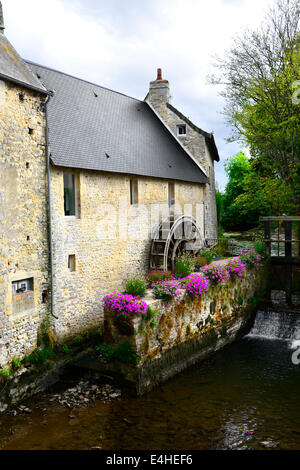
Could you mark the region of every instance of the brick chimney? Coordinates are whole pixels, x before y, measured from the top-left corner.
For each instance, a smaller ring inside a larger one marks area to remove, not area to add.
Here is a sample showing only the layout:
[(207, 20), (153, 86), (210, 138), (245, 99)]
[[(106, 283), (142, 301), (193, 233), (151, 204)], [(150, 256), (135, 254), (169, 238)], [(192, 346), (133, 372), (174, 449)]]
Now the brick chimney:
[(2, 3), (0, 0), (0, 33), (4, 34), (4, 21), (3, 14)]
[(167, 80), (163, 80), (162, 75), (162, 69), (158, 67), (157, 72), (157, 77), (155, 81), (150, 81), (150, 87), (149, 92), (147, 97), (147, 101), (152, 105), (159, 114), (163, 115), (166, 109), (166, 104), (169, 103), (170, 97), (169, 83)]

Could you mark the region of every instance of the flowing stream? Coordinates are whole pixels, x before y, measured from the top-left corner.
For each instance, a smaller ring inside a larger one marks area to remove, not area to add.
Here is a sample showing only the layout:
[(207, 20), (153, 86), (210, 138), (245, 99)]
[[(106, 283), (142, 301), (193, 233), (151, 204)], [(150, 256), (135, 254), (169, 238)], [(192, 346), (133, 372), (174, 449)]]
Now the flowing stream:
[[(57, 389), (30, 400), (25, 404), (31, 409), (31, 414), (4, 415), (0, 417), (0, 445), (2, 449), (88, 449), (96, 445), (103, 449), (127, 450), (214, 449), (263, 449), (267, 447), (282, 449), (300, 449), (300, 410), (299, 401), (300, 379), (300, 365), (292, 363), (292, 353), (297, 349), (300, 327), (300, 315), (295, 313), (265, 312), (259, 311), (250, 334), (241, 340), (227, 347), (203, 362), (185, 371), (151, 392), (141, 397), (125, 396), (105, 404), (98, 398), (85, 408), (68, 409), (50, 400)], [(65, 377), (65, 383), (58, 385), (66, 388), (80, 380), (73, 377)]]

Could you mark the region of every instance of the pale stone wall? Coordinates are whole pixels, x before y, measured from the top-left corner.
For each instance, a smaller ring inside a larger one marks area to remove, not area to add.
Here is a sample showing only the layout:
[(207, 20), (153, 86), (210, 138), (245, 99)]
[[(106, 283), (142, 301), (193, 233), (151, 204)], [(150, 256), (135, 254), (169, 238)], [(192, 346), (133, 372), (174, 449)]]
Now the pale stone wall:
[[(108, 173), (76, 170), (79, 199), (79, 217), (64, 217), (63, 172), (68, 170), (52, 167), (51, 172), (51, 181), (54, 252), (54, 305), (55, 315), (59, 318), (55, 322), (55, 333), (57, 338), (61, 339), (99, 324), (103, 321), (103, 312), (102, 299), (104, 295), (123, 289), (128, 278), (145, 273), (149, 268), (149, 258), (152, 235), (150, 229), (159, 221), (149, 207), (155, 204), (164, 204), (167, 210), (168, 194), (168, 181), (153, 178), (137, 177), (138, 185), (138, 206), (130, 206), (130, 176)], [(201, 203), (203, 196), (203, 185), (175, 181), (175, 202), (180, 203), (181, 207), (186, 203), (191, 204), (194, 211), (196, 203)], [(76, 272), (68, 271), (68, 254), (76, 256)]]
[[(214, 159), (213, 161), (205, 141), (205, 137), (196, 131), (167, 106), (170, 96), (169, 89), (169, 85), (167, 81), (161, 82), (151, 82), (149, 94), (147, 100), (153, 107), (168, 127), (181, 143), (197, 161), (204, 170), (207, 176), (210, 177), (210, 184), (206, 184), (204, 192), (205, 210), (205, 236), (208, 238), (217, 238), (217, 220), (216, 211), (215, 188)], [(186, 136), (177, 136), (177, 125), (186, 125)]]
[[(36, 347), (38, 325), (48, 309), (48, 302), (42, 303), (42, 293), (48, 289), (48, 255), (47, 210), (46, 160), (45, 145), (45, 117), (42, 103), (46, 97), (0, 80), (0, 368), (12, 360), (14, 356), (21, 357)], [(33, 277), (33, 291), (13, 296), (12, 291), (12, 282), (21, 280)], [(23, 93), (23, 102), (19, 97), (19, 93)]]

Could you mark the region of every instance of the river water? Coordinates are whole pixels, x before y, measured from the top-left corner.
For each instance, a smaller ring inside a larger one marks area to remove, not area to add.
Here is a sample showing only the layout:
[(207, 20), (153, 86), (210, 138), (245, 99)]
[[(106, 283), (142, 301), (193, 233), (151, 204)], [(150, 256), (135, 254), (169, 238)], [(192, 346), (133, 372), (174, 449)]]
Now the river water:
[[(286, 325), (281, 328), (278, 313), (268, 314), (258, 312), (255, 324), (250, 335), (219, 352), (207, 360), (189, 369), (142, 397), (125, 397), (105, 404), (99, 400), (85, 408), (70, 410), (50, 401), (51, 393), (41, 395), (26, 402), (32, 413), (13, 416), (4, 415), (0, 417), (0, 444), (2, 449), (87, 449), (96, 446), (106, 449), (124, 450), (219, 449), (262, 449), (266, 441), (275, 445), (280, 449), (300, 449), (300, 408), (299, 404), (300, 376), (300, 366), (292, 363), (292, 354), (297, 346), (298, 330), (300, 319), (295, 322), (295, 314), (286, 314), (282, 321)], [(294, 327), (294, 334), (289, 333)]]

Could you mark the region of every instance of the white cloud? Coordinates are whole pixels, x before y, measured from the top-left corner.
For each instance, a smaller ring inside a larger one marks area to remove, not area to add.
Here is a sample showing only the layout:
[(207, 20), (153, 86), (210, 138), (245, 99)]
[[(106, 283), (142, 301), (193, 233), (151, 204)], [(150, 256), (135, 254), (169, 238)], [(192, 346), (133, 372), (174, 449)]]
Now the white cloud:
[[(224, 103), (217, 95), (217, 89), (206, 83), (206, 76), (212, 69), (213, 55), (222, 55), (229, 46), (233, 36), (247, 26), (257, 27), (268, 4), (267, 0), (183, 0), (126, 0), (112, 0), (108, 2), (93, 0), (2, 0), (5, 18), (7, 36), (22, 56), (33, 61), (52, 67), (142, 99), (147, 92), (149, 81), (155, 78), (156, 67), (162, 67), (164, 76), (169, 79), (174, 103), (198, 125), (208, 131), (215, 129), (215, 136), (222, 159), (239, 150), (237, 145), (226, 145), (224, 139), (229, 132), (220, 113)], [(221, 164), (215, 168), (222, 187), (225, 180)]]

